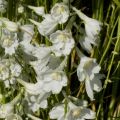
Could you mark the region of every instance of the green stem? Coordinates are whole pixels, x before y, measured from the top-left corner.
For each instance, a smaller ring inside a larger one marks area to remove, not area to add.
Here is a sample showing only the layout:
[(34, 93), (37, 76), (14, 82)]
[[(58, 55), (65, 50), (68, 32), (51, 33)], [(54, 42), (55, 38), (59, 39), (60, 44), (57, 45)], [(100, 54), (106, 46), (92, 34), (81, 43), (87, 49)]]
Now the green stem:
[(117, 20), (116, 20), (112, 30), (110, 36), (108, 43), (104, 52), (100, 60), (100, 64), (99, 62), (100, 66), (104, 60), (104, 58), (106, 55), (108, 51), (112, 41), (112, 37), (115, 30), (116, 26), (118, 22), (118, 17)]

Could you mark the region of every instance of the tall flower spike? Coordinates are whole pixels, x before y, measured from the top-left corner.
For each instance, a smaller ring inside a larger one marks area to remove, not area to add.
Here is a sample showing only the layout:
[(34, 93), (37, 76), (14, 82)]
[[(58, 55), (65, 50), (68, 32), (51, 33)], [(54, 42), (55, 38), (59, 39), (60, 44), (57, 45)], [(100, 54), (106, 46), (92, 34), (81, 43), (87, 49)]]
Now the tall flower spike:
[(56, 3), (51, 10), (51, 14), (53, 18), (57, 21), (58, 21), (59, 24), (63, 24), (64, 23), (68, 20), (69, 14), (69, 10), (68, 6), (63, 3)]
[(39, 7), (31, 6), (29, 4), (28, 8), (32, 9), (35, 13), (41, 16), (43, 16), (45, 14), (44, 9), (44, 7), (43, 6)]

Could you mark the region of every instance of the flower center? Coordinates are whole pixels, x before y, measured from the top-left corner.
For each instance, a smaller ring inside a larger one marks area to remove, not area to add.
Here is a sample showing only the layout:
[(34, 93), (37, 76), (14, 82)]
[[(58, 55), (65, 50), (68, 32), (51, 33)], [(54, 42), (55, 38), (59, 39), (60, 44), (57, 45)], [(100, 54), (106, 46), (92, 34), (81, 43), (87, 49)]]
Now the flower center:
[(13, 42), (10, 38), (6, 38), (5, 40), (4, 38), (3, 45), (5, 47), (10, 47), (13, 43)]
[(78, 118), (80, 116), (81, 110), (80, 108), (76, 108), (78, 109), (74, 109), (72, 112), (72, 116), (75, 118)]
[(94, 61), (91, 60), (87, 61), (84, 65), (84, 69), (89, 69), (92, 64), (92, 62)]
[(60, 80), (61, 78), (60, 74), (56, 72), (57, 73), (52, 73), (51, 77), (52, 77), (53, 80)]
[(64, 7), (62, 6), (58, 8), (56, 12), (58, 13), (56, 14), (62, 14), (60, 13), (64, 12)]
[(67, 38), (64, 34), (61, 34), (57, 37), (63, 42), (64, 42), (68, 39)]

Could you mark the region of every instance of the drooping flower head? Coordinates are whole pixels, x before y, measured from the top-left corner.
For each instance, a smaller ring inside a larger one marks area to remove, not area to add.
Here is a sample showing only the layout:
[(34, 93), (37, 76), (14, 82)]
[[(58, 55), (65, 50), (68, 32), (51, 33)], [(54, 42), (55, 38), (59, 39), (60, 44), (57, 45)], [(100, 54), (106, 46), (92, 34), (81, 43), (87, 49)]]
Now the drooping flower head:
[(95, 99), (94, 98), (93, 94), (93, 90), (97, 91), (97, 92), (101, 90), (102, 87), (100, 79), (104, 76), (99, 74), (100, 68), (101, 67), (97, 64), (96, 59), (87, 57), (86, 56), (82, 56), (84, 57), (81, 57), (80, 64), (78, 66), (77, 71), (77, 75), (80, 82), (81, 82), (85, 81), (85, 85), (86, 91), (91, 100)]

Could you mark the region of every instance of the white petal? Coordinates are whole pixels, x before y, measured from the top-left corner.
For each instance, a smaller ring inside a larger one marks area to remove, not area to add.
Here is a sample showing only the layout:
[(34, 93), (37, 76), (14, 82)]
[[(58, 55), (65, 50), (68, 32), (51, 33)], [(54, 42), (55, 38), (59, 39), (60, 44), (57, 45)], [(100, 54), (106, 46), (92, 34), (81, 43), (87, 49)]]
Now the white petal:
[(87, 94), (91, 100), (94, 100), (93, 89), (90, 83), (90, 80), (88, 79), (86, 80), (85, 81), (85, 86)]
[(64, 106), (62, 105), (60, 105), (55, 107), (50, 111), (49, 115), (51, 119), (57, 119), (61, 120), (61, 117), (64, 116)]
[(28, 7), (33, 10), (36, 14), (40, 15), (40, 16), (45, 14), (44, 9), (44, 7), (37, 7), (31, 6), (29, 5)]
[(87, 108), (83, 108), (81, 112), (81, 113), (83, 116), (82, 117), (86, 119), (95, 119), (95, 114), (96, 116), (95, 112)]

